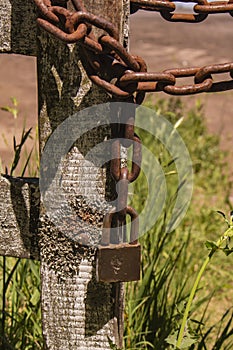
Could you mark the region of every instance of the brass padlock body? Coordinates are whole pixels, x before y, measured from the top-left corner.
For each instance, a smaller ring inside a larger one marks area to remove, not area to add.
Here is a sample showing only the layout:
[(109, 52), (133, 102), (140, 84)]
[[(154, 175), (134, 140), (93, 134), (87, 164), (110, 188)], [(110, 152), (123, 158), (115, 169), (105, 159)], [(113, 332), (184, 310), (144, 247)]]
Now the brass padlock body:
[(97, 265), (96, 269), (97, 275), (97, 280), (103, 282), (123, 282), (139, 280), (140, 278), (140, 265), (141, 247), (139, 243), (133, 244), (125, 243), (120, 244), (112, 244), (105, 246), (99, 246), (97, 254)]

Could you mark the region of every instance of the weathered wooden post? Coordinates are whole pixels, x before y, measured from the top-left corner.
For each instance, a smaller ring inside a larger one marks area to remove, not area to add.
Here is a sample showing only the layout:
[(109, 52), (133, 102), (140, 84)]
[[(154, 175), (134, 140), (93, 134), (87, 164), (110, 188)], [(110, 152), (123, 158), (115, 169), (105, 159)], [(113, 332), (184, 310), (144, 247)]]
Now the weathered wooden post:
[[(40, 207), (39, 179), (19, 179), (2, 176), (0, 180), (0, 255), (40, 259), (41, 265), (43, 332), (47, 349), (83, 349), (110, 349), (109, 338), (118, 346), (122, 346), (122, 315), (123, 301), (121, 284), (109, 284), (97, 283), (95, 277), (95, 256), (67, 238), (50, 222)], [(42, 153), (47, 140), (58, 126), (68, 117), (80, 110), (95, 104), (99, 104), (108, 101), (108, 95), (92, 84), (88, 79), (79, 57), (78, 45), (69, 46), (36, 27), (37, 10), (33, 1), (27, 2), (20, 0), (2, 0), (0, 7), (0, 52), (15, 53), (36, 56), (38, 64), (38, 89), (39, 111), (40, 147)], [(106, 194), (105, 185), (106, 180), (104, 170), (87, 167), (83, 154), (90, 146), (103, 140), (110, 131), (105, 128), (100, 132), (93, 133), (75, 144), (67, 155), (67, 169), (64, 173), (66, 191), (70, 193), (70, 198), (74, 203), (77, 196), (88, 194), (94, 197), (96, 188), (103, 198)], [(88, 11), (106, 18), (117, 26), (123, 36), (127, 37), (127, 22), (128, 0), (122, 0), (89, 0), (84, 3)], [(100, 121), (97, 117), (96, 124)], [(61, 0), (61, 6), (65, 2)]]

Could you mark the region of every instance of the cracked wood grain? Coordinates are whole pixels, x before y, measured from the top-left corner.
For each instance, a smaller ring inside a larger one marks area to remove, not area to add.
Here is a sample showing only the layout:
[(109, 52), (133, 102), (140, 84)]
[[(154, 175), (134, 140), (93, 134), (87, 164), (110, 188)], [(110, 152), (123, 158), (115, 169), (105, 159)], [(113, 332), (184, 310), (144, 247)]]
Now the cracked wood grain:
[(0, 255), (25, 258), (39, 259), (38, 234), (38, 230), (39, 208), (40, 202), (39, 183), (38, 179), (25, 179), (15, 178), (8, 176), (0, 176)]

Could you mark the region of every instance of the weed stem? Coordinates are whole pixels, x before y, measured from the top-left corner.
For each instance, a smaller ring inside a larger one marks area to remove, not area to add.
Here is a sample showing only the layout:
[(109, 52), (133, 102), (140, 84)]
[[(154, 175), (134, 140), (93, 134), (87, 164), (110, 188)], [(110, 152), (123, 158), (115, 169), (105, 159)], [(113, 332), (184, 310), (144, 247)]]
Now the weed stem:
[(209, 262), (214, 254), (222, 245), (225, 242), (231, 237), (232, 237), (232, 233), (233, 227), (231, 226), (230, 226), (214, 245), (208, 255), (201, 267), (199, 272), (193, 285), (185, 310), (183, 317), (181, 326), (179, 332), (177, 341), (176, 346), (177, 349), (180, 349), (184, 335), (185, 329), (187, 322), (191, 306), (198, 286), (201, 278)]
[(185, 327), (187, 322), (188, 317), (192, 302), (194, 298), (198, 285), (203, 274), (211, 258), (210, 253), (207, 258), (205, 260), (200, 270), (192, 288), (185, 310), (180, 329), (177, 341), (177, 347), (179, 350), (183, 339)]

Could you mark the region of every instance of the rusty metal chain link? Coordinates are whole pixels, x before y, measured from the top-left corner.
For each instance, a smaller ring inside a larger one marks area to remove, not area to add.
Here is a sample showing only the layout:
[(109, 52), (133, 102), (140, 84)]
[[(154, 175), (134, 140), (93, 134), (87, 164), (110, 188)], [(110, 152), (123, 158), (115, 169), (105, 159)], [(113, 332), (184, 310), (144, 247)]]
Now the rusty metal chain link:
[[(213, 1), (209, 2), (206, 0), (178, 0), (174, 1), (164, 0), (130, 0), (131, 8), (131, 13), (135, 13), (140, 9), (160, 12), (161, 16), (165, 19), (169, 21), (176, 22), (176, 21), (183, 22), (196, 22), (196, 23), (204, 21), (208, 16), (210, 14), (224, 13), (228, 13), (233, 17), (233, 1)], [(193, 7), (194, 14), (180, 13), (173, 13), (176, 9), (176, 1), (195, 4)]]

